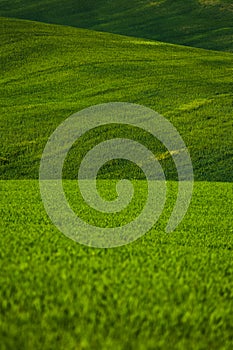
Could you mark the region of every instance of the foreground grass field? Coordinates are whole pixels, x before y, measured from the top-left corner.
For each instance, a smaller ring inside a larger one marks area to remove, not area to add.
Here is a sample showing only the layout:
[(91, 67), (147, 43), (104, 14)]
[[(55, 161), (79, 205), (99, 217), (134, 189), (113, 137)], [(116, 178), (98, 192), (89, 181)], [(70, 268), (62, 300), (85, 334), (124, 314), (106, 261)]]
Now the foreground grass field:
[(112, 1), (100, 0), (77, 1), (69, 0), (64, 1), (60, 0), (42, 0), (38, 1), (18, 0), (6, 1), (8, 0), (0, 0), (0, 16), (23, 18), (45, 22), (81, 27), (115, 33), (140, 37), (209, 49), (215, 49), (229, 51), (233, 51), (233, 8), (231, 0), (159, 0), (155, 1), (147, 0), (116, 0)]
[[(169, 119), (179, 131), (190, 151), (197, 180), (224, 181), (233, 181), (232, 166), (233, 145), (232, 132), (232, 99), (233, 93), (232, 76), (233, 58), (232, 54), (188, 48), (115, 35), (59, 26), (48, 25), (27, 21), (1, 19), (1, 53), (2, 75), (0, 81), (1, 107), (1, 116), (0, 125), (3, 135), (0, 141), (1, 155), (1, 179), (37, 178), (41, 154), (49, 136), (59, 124), (71, 114), (91, 105), (107, 102), (117, 101), (137, 103), (150, 107)], [(145, 141), (164, 162), (170, 161), (164, 150), (154, 147), (150, 139)], [(88, 142), (100, 141), (102, 136), (97, 133)], [(133, 137), (140, 139), (140, 134), (135, 133)], [(67, 170), (67, 178), (71, 177), (71, 172)], [(175, 179), (172, 172), (168, 178)]]
[[(168, 183), (168, 200), (166, 208), (157, 225), (147, 234), (132, 244), (114, 249), (97, 249), (84, 247), (66, 238), (52, 225), (45, 212), (40, 198), (38, 181), (34, 180), (13, 181), (1, 181), (1, 214), (3, 222), (1, 237), (1, 265), (0, 290), (1, 310), (0, 329), (1, 349), (8, 350), (15, 349), (82, 349), (103, 350), (111, 348), (115, 350), (147, 349), (233, 349), (233, 282), (232, 277), (233, 269), (232, 250), (233, 244), (232, 211), (233, 189), (231, 183), (196, 183), (193, 200), (187, 215), (176, 231), (171, 234), (165, 234), (164, 230), (175, 195), (175, 183)], [(66, 181), (65, 186), (68, 192), (73, 190), (73, 181)], [(103, 180), (102, 190), (106, 192), (106, 180)]]

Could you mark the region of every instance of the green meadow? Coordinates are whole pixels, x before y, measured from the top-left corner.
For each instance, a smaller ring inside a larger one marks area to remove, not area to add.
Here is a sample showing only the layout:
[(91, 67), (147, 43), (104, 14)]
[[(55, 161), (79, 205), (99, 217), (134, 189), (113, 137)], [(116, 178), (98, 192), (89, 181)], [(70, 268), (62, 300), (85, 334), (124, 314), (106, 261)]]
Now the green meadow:
[[(113, 249), (99, 249), (85, 247), (67, 238), (55, 228), (45, 213), (40, 197), (38, 181), (34, 180), (11, 180), (1, 182), (1, 190), (3, 222), (1, 245), (1, 318), (0, 322), (1, 334), (1, 349), (117, 349), (231, 349), (233, 342), (233, 308), (232, 211), (233, 189), (231, 183), (196, 182), (192, 203), (185, 218), (176, 231), (166, 235), (164, 231), (176, 192), (174, 183), (169, 183), (168, 203), (162, 216), (155, 228), (140, 239), (129, 245)], [(74, 184), (66, 179), (66, 189), (69, 196), (73, 195)], [(106, 190), (106, 184), (102, 184), (102, 191)]]
[[(233, 349), (233, 227), (232, 223), (233, 179), (233, 104), (233, 60), (231, 40), (232, 6), (230, 1), (179, 1), (144, 1), (116, 2), (120, 6), (99, 0), (94, 8), (92, 2), (67, 2), (66, 7), (60, 1), (14, 1), (10, 3), (0, 0), (0, 15), (23, 18), (66, 25), (49, 24), (13, 18), (0, 18), (1, 41), (0, 46), (1, 73), (0, 82), (0, 193), (1, 197), (0, 284), (0, 350), (58, 349), (77, 350), (171, 350)], [(116, 179), (128, 178), (134, 184), (135, 196), (129, 208), (119, 214), (100, 214), (84, 204), (77, 187), (77, 170), (84, 155), (97, 144), (110, 138), (129, 137), (143, 144), (152, 151), (161, 164), (167, 179), (167, 194), (165, 207), (161, 216), (151, 230), (133, 243), (113, 249), (103, 249), (84, 246), (63, 235), (52, 223), (45, 211), (39, 191), (39, 168), (43, 150), (51, 133), (70, 115), (92, 105), (109, 102), (129, 102), (147, 106), (164, 116), (176, 127), (186, 144), (192, 158), (195, 180), (193, 197), (187, 215), (174, 232), (165, 234), (165, 228), (175, 203), (177, 194), (177, 172), (171, 156), (167, 149), (151, 135), (129, 126), (110, 125), (90, 131), (74, 144), (66, 159), (63, 171), (65, 192), (72, 209), (88, 222), (106, 227), (119, 226), (132, 220), (140, 213), (144, 202), (147, 185), (142, 170), (126, 161), (111, 162), (102, 167), (99, 173), (98, 185), (101, 196), (107, 200), (116, 199)], [(167, 12), (167, 30), (152, 29), (155, 12), (159, 19), (158, 28)], [(96, 29), (102, 32), (71, 27), (67, 25)], [(196, 48), (177, 45), (173, 43), (197, 46)], [(54, 4), (57, 11), (51, 12)], [(188, 22), (191, 30), (185, 29)], [(132, 10), (134, 4), (138, 12)]]
[[(232, 97), (233, 91), (232, 80), (233, 54), (184, 47), (74, 28), (41, 24), (34, 22), (9, 19), (1, 19), (2, 40), (1, 45), (1, 57), (2, 73), (0, 83), (1, 104), (2, 108), (0, 125), (4, 136), (1, 140), (1, 179), (15, 179), (38, 178), (38, 174), (41, 155), (49, 136), (59, 124), (73, 113), (92, 105), (110, 102), (124, 102), (137, 103), (151, 108), (170, 120), (182, 136), (191, 154), (196, 180), (221, 181), (231, 182), (233, 178), (232, 167), (233, 142), (232, 135)], [(140, 140), (154, 151), (164, 164), (169, 180), (175, 177), (169, 155), (163, 148), (148, 137), (134, 132), (134, 140)], [(107, 138), (108, 133), (114, 135), (113, 129), (91, 134), (81, 148), (87, 149), (96, 143)], [(72, 175), (72, 170), (67, 166), (66, 174), (69, 179)], [(82, 152), (71, 153), (69, 157), (78, 157)], [(125, 135), (125, 129), (121, 134), (116, 127), (117, 136)]]

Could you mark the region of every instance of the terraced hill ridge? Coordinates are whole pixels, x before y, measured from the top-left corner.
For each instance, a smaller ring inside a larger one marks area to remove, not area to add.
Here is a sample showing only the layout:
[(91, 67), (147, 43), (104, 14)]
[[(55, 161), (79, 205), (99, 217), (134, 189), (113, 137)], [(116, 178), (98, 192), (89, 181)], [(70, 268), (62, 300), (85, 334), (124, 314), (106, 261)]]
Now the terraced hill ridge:
[(72, 0), (60, 1), (62, 0), (41, 0), (37, 1), (25, 0), (0, 0), (0, 16), (22, 18), (52, 23), (56, 23), (115, 33), (146, 38), (167, 42), (218, 50), (233, 51), (233, 5), (231, 0), (155, 0), (91, 0), (87, 1), (83, 0), (76, 1)]

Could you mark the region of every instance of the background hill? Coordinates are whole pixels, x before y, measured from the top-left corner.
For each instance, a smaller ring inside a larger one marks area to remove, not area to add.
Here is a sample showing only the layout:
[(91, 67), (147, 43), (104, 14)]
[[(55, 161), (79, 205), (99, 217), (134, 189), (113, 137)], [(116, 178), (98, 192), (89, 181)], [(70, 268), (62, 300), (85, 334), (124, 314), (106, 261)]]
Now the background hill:
[(25, 0), (0, 0), (0, 16), (30, 19), (45, 22), (62, 24), (127, 35), (141, 37), (180, 44), (205, 48), (222, 50), (233, 51), (233, 5), (231, 0), (159, 0), (155, 1), (151, 0), (87, 0), (89, 1), (81, 0), (77, 1), (73, 0), (41, 0), (37, 1)]
[[(233, 58), (232, 54), (184, 47), (80, 29), (4, 18), (1, 21), (1, 64), (3, 68), (0, 83), (1, 105), (1, 118), (0, 125), (3, 136), (1, 140), (1, 175), (2, 179), (21, 178), (37, 178), (41, 154), (49, 136), (58, 125), (71, 114), (90, 105), (107, 102), (118, 101), (137, 103), (150, 107), (170, 119), (181, 134), (189, 149), (193, 160), (196, 180), (233, 181), (232, 168), (233, 145), (232, 134), (232, 70)], [(168, 170), (168, 178), (174, 179), (171, 160), (165, 150), (153, 144), (149, 139), (143, 141), (158, 155)], [(88, 138), (89, 145), (96, 142), (100, 135), (95, 134)], [(67, 169), (66, 176), (72, 178), (72, 169)]]

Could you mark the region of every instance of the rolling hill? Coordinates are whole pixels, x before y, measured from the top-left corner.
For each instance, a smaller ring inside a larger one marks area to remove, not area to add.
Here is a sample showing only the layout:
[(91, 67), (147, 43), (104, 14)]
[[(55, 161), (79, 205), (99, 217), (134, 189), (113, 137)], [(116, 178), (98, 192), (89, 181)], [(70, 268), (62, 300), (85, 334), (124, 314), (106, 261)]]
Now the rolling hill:
[(63, 1), (59, 0), (42, 0), (34, 2), (29, 0), (0, 0), (0, 16), (22, 18), (45, 22), (69, 25), (79, 27), (133, 36), (186, 45), (219, 50), (233, 51), (233, 6), (231, 0), (191, 0), (187, 1), (183, 0), (159, 0), (155, 1), (149, 0), (131, 0), (127, 1), (121, 0), (91, 0), (87, 1), (83, 0), (76, 1), (72, 0)]
[[(190, 151), (197, 180), (232, 181), (232, 152), (233, 148), (232, 131), (232, 70), (233, 58), (232, 54), (178, 46), (156, 42), (75, 28), (44, 24), (27, 21), (1, 18), (1, 64), (3, 68), (0, 82), (1, 102), (1, 129), (3, 133), (1, 140), (1, 179), (37, 178), (41, 154), (49, 136), (58, 125), (71, 114), (85, 107), (100, 103), (116, 101), (137, 103), (150, 107), (169, 119), (180, 132)], [(168, 171), (167, 178), (174, 179), (169, 157), (164, 150), (152, 145), (152, 151), (157, 152)], [(72, 170), (68, 169), (66, 173), (68, 178), (72, 177)], [(101, 135), (96, 135), (92, 137), (94, 143)]]

